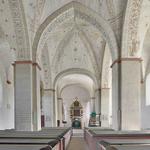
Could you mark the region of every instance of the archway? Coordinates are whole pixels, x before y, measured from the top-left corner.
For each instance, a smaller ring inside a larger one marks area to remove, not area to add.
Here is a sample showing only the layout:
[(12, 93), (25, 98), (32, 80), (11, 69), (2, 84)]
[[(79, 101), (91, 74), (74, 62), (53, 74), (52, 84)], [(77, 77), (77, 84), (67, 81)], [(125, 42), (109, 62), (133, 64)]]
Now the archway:
[[(90, 115), (91, 109), (90, 107), (91, 103), (89, 91), (82, 86), (84, 85), (75, 84), (71, 84), (73, 85), (69, 85), (64, 88), (63, 89), (61, 93), (61, 97), (63, 101), (64, 113), (64, 117), (63, 117), (66, 122), (67, 122), (66, 126), (72, 126), (73, 122), (80, 122), (81, 127), (88, 126), (88, 123)], [(77, 102), (80, 105), (76, 105)], [(74, 105), (75, 103), (75, 107)]]
[(42, 48), (46, 42), (46, 41), (48, 38), (50, 32), (57, 26), (66, 20), (73, 18), (78, 18), (84, 20), (90, 24), (94, 26), (102, 33), (103, 37), (108, 43), (111, 50), (111, 52), (113, 60), (116, 60), (114, 59), (118, 58), (118, 48), (116, 39), (113, 31), (110, 25), (100, 16), (95, 13), (91, 10), (85, 7), (85, 6), (78, 2), (74, 2), (74, 1), (67, 4), (51, 15), (47, 17), (43, 23), (41, 25), (35, 36), (32, 48), (32, 56), (34, 61), (40, 56), (41, 50), (44, 48)]
[[(56, 83), (56, 98), (55, 100), (57, 104), (58, 114), (58, 120), (64, 119), (62, 120), (67, 120), (67, 126), (71, 126), (70, 113), (70, 107), (73, 102), (73, 101), (77, 96), (80, 101), (80, 102), (84, 109), (84, 115), (82, 124), (82, 128), (84, 126), (88, 126), (88, 122), (90, 114), (95, 108), (95, 99), (93, 100), (95, 89), (95, 82), (88, 76), (83, 74), (75, 73), (75, 72), (71, 74), (63, 73), (65, 74), (59, 77), (61, 78), (57, 78)], [(63, 106), (64, 113), (62, 116), (62, 107)], [(96, 106), (99, 107), (101, 106)], [(60, 111), (61, 109), (61, 113)]]
[(76, 97), (73, 103), (71, 104), (70, 109), (70, 116), (72, 124), (72, 128), (79, 129), (83, 128), (82, 127), (82, 123), (83, 109), (82, 104), (81, 106), (80, 102), (77, 97)]

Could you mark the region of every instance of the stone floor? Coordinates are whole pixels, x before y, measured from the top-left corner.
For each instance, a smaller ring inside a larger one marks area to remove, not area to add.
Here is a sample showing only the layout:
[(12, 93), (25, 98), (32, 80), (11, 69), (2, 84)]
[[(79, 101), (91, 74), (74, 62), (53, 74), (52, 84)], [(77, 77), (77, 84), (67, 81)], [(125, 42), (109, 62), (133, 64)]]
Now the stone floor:
[(83, 130), (77, 129), (75, 130), (73, 130), (73, 136), (67, 150), (89, 150), (87, 144), (84, 139), (83, 136)]

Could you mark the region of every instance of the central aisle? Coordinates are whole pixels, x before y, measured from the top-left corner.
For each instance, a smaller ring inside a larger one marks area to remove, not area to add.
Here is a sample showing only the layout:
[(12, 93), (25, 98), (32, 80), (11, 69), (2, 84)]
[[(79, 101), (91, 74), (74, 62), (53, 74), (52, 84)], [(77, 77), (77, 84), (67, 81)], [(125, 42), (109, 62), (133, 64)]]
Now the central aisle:
[(86, 142), (85, 141), (83, 135), (83, 130), (78, 129), (74, 130), (76, 129), (73, 129), (73, 135), (67, 150), (89, 150), (89, 149)]

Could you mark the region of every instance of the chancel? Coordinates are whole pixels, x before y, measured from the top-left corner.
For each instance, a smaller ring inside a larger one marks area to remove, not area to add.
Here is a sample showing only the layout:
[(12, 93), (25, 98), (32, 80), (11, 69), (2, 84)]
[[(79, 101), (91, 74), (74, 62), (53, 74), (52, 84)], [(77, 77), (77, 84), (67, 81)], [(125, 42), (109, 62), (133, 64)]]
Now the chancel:
[(74, 150), (78, 149), (83, 150), (133, 150), (150, 150), (150, 42), (150, 0), (0, 0), (0, 150)]
[(81, 122), (82, 122), (83, 108), (79, 101), (78, 102), (78, 98), (76, 98), (76, 99), (73, 103), (70, 108), (70, 115), (72, 122), (72, 127), (75, 128), (81, 128), (82, 127)]

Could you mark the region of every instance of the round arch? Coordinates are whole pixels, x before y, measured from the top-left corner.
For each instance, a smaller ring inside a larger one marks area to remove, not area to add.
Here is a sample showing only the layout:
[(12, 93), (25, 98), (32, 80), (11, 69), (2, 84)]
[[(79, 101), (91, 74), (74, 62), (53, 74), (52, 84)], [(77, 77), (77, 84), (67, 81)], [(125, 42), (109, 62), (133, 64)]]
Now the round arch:
[(68, 69), (61, 72), (55, 77), (53, 85), (54, 89), (55, 89), (57, 84), (59, 80), (63, 78), (64, 76), (74, 74), (80, 74), (85, 75), (92, 79), (95, 85), (95, 88), (98, 89), (100, 84), (99, 83), (99, 82), (93, 74), (89, 71), (84, 69), (76, 68), (71, 68), (73, 69)]
[(62, 92), (65, 88), (66, 88), (70, 86), (75, 86), (73, 85), (78, 86), (85, 89), (90, 93), (91, 92), (87, 89), (89, 88), (86, 88), (83, 84), (77, 83), (73, 83), (71, 84), (67, 84), (62, 87), (60, 91), (60, 96)]

